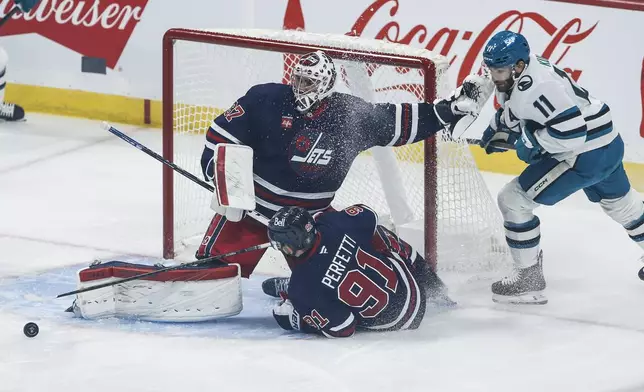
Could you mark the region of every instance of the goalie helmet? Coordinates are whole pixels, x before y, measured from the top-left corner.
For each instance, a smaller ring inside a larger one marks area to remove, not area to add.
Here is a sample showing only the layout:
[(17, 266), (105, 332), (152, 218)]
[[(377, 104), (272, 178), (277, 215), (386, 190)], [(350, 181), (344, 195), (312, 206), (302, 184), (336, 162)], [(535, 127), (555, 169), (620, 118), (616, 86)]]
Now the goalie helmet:
[(295, 97), (297, 109), (301, 112), (306, 112), (316, 105), (331, 94), (336, 81), (336, 72), (334, 64), (331, 58), (321, 51), (316, 51), (304, 55), (300, 58), (291, 75), (291, 84)]
[(315, 223), (311, 215), (306, 209), (299, 207), (284, 207), (277, 212), (268, 222), (268, 236), (272, 246), (286, 255), (298, 257), (300, 256), (313, 246), (316, 234)]

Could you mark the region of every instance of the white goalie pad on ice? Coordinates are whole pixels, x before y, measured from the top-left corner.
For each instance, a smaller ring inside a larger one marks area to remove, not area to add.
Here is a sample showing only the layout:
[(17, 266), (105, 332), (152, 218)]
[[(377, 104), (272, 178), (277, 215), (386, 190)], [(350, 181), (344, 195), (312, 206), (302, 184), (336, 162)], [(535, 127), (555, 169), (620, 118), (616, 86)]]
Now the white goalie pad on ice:
[(243, 145), (221, 143), (215, 146), (213, 159), (214, 163), (214, 179), (216, 198), (219, 206), (251, 211), (256, 208), (254, 188), (253, 169), (253, 151), (251, 147)]
[[(112, 317), (132, 318), (149, 321), (186, 322), (207, 321), (237, 315), (242, 311), (242, 299), (240, 269), (238, 263), (220, 267), (189, 267), (165, 272), (142, 279), (132, 281), (78, 294), (73, 306), (74, 313), (82, 318), (93, 319)], [(84, 268), (78, 272), (78, 289), (89, 287), (152, 271), (160, 267), (112, 261)]]

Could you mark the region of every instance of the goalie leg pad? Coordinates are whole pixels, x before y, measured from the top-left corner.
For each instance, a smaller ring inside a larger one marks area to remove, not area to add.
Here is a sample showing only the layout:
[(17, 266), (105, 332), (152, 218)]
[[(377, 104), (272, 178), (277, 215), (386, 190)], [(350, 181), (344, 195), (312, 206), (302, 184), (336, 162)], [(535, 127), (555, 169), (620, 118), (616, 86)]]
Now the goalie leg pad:
[[(132, 318), (146, 321), (187, 322), (205, 321), (237, 315), (242, 311), (242, 299), (240, 269), (237, 264), (220, 267), (189, 267), (165, 272), (152, 276), (78, 294), (73, 307), (74, 314), (87, 319), (98, 319), (108, 317)], [(90, 266), (77, 272), (79, 289), (132, 276), (137, 274), (150, 272), (161, 267), (113, 261)]]
[[(235, 251), (259, 244), (269, 242), (266, 227), (261, 224), (249, 216), (247, 216), (238, 222), (231, 221), (222, 215), (216, 214), (213, 218), (196, 253), (196, 258), (201, 259)], [(256, 251), (244, 253), (221, 260), (228, 263), (235, 263), (241, 265), (241, 276), (247, 278), (253, 271), (266, 251), (266, 249), (261, 249)]]

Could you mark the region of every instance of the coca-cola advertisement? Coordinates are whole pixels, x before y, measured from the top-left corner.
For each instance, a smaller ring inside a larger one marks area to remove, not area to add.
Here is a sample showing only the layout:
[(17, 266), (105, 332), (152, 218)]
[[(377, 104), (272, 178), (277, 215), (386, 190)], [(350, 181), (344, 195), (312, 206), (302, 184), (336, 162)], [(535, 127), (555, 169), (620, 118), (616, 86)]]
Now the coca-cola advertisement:
[[(468, 74), (479, 72), (484, 45), (491, 36), (501, 30), (510, 30), (522, 33), (529, 39), (532, 51), (546, 58), (570, 74), (572, 79), (584, 86), (595, 96), (607, 102), (617, 118), (615, 122), (630, 145), (627, 158), (644, 162), (644, 150), (640, 138), (644, 136), (644, 49), (627, 44), (622, 35), (636, 36), (644, 31), (636, 20), (644, 15), (638, 11), (618, 11), (596, 7), (544, 2), (524, 2), (510, 6), (502, 2), (476, 1), (477, 13), (461, 12), (475, 5), (470, 1), (458, 1), (436, 7), (416, 1), (394, 0), (364, 1), (361, 7), (344, 5), (343, 10), (352, 9), (352, 17), (344, 17), (344, 31), (357, 36), (380, 39), (428, 49), (446, 57), (450, 64), (451, 86), (456, 87)], [(284, 14), (284, 27), (316, 31), (321, 29), (320, 17), (321, 7), (298, 0), (289, 0)], [(488, 120), (494, 109), (491, 103), (481, 117)], [(473, 132), (480, 132), (485, 127), (482, 123), (474, 127)]]
[[(449, 63), (449, 84), (453, 89), (467, 74), (479, 71), (484, 44), (497, 31), (508, 29), (523, 33), (527, 38), (533, 52), (548, 58), (596, 97), (608, 103), (613, 113), (614, 123), (627, 142), (627, 159), (644, 161), (644, 124), (642, 118), (644, 107), (644, 47), (636, 39), (644, 35), (641, 11), (540, 0), (527, 0), (511, 3), (494, 0), (458, 0), (438, 3), (419, 0), (329, 0), (322, 2), (295, 0), (266, 1), (256, 0), (238, 0), (234, 6), (223, 0), (194, 0), (186, 4), (147, 0), (41, 0), (37, 7), (27, 14), (18, 13), (0, 28), (0, 43), (9, 55), (8, 82), (111, 94), (157, 101), (161, 99), (162, 81), (162, 36), (169, 28), (234, 28), (287, 29), (318, 33), (349, 34), (370, 39), (379, 39), (427, 49), (444, 56)], [(235, 91), (227, 92), (232, 96), (243, 94), (254, 73), (267, 72), (268, 64), (234, 62), (218, 61), (212, 55), (204, 73), (221, 79), (222, 86), (234, 83)], [(104, 59), (105, 71), (102, 75), (84, 73), (80, 63), (83, 58)], [(471, 132), (479, 132), (495, 108), (490, 102)], [(12, 0), (0, 0), (0, 17), (6, 15), (13, 6)], [(197, 54), (175, 51), (187, 61), (199, 62)], [(244, 67), (250, 68), (248, 77), (241, 78), (230, 76)], [(282, 65), (272, 79), (282, 80)]]

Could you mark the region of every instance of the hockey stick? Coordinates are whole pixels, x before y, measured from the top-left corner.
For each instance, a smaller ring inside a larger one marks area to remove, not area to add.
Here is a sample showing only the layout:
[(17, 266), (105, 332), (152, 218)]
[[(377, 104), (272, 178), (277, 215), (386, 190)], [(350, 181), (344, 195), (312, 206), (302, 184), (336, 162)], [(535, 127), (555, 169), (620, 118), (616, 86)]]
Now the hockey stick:
[[(498, 142), (491, 142), (490, 145), (497, 148), (507, 150), (514, 150), (516, 149), (514, 145), (509, 143), (496, 141)], [(472, 145), (476, 145), (480, 146), (481, 140), (472, 138), (466, 138), (464, 139), (468, 144)]]
[[(186, 170), (164, 158), (160, 155), (117, 129), (106, 122), (102, 122), (102, 127), (106, 130), (143, 152), (160, 162), (176, 171), (178, 173), (211, 192), (215, 191), (214, 186), (202, 180)], [(268, 220), (269, 219), (254, 211), (246, 211), (246, 213), (254, 219), (263, 224), (268, 226)]]
[(163, 268), (155, 271), (136, 275), (118, 280), (119, 281), (108, 282), (60, 294), (55, 298), (58, 298), (95, 290), (102, 288), (116, 285), (156, 275), (161, 273), (192, 266), (219, 260), (223, 258), (229, 257), (244, 253), (267, 248), (271, 246), (270, 242), (261, 244), (235, 251), (203, 259), (185, 263), (170, 267)]
[(22, 11), (21, 10), (18, 6), (14, 6), (1, 20), (0, 18), (0, 27), (6, 23), (12, 16), (18, 12)]

